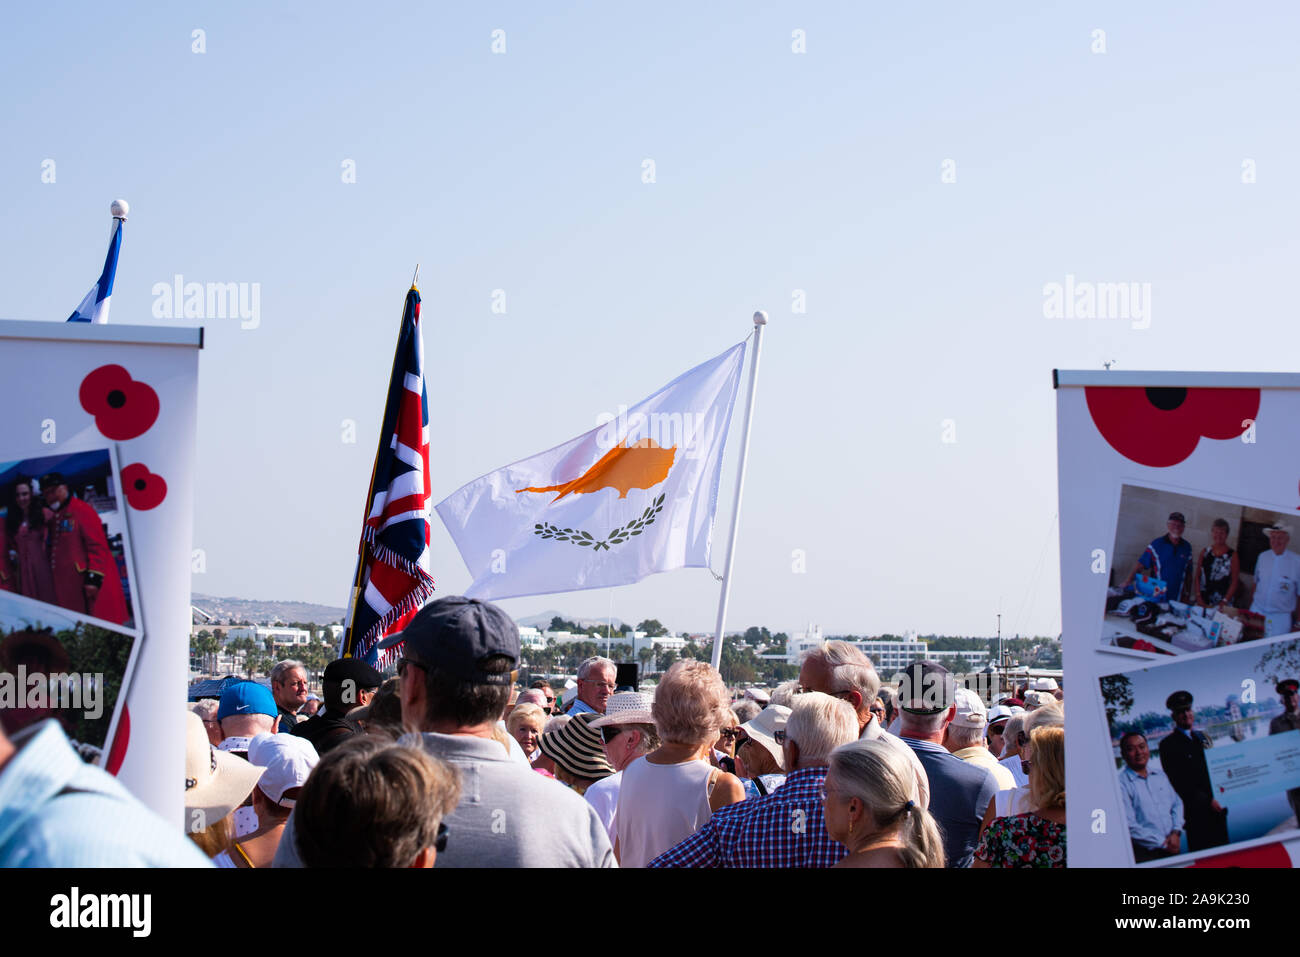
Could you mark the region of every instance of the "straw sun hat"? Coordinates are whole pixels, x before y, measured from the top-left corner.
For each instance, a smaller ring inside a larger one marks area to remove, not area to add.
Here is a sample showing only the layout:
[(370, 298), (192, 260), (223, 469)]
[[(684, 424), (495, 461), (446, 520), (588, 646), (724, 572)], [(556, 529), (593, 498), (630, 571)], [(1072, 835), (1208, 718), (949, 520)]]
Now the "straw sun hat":
[(220, 751), (210, 745), (202, 720), (196, 714), (188, 710), (185, 714), (186, 728), (185, 787), (186, 829), (191, 833), (200, 831), (224, 818), (243, 803), (266, 770), (232, 754)]

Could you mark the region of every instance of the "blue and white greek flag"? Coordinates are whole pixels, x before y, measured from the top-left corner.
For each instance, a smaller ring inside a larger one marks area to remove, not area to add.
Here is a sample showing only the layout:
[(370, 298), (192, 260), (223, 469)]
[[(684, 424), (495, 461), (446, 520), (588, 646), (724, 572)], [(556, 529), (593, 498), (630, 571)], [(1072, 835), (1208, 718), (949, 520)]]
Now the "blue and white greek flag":
[(107, 323), (109, 314), (111, 297), (121, 243), (123, 219), (115, 218), (111, 239), (101, 275), (74, 312), (66, 321), (73, 322), (93, 322), (103, 324)]

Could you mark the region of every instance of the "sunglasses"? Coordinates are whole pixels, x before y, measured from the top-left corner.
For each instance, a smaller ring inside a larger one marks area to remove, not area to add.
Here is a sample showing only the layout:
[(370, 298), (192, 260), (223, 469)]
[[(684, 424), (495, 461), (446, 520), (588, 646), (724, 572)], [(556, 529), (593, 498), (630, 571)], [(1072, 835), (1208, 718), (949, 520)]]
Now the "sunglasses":
[(778, 745), (784, 745), (787, 739), (787, 734), (785, 729), (779, 729), (774, 732), (773, 736), (775, 741)]
[(725, 727), (720, 729), (720, 734), (724, 737), (731, 739), (738, 737), (741, 732), (739, 728), (729, 728)]
[(600, 728), (603, 743), (609, 743), (625, 730), (623, 727), (607, 725)]
[(410, 657), (404, 657), (399, 659), (396, 665), (396, 670), (399, 677), (403, 676), (405, 671), (408, 666), (415, 666), (424, 669), (425, 665), (417, 659)]

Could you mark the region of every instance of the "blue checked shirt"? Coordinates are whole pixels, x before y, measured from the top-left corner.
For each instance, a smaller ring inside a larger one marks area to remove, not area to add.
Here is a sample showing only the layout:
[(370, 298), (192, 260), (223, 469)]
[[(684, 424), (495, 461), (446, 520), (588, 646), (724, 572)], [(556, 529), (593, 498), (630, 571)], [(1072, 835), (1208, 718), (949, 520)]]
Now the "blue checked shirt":
[(709, 822), (693, 835), (654, 859), (649, 866), (653, 868), (675, 867), (688, 868), (825, 868), (833, 866), (846, 856), (847, 848), (830, 838), (824, 824), (821, 790), (828, 768), (802, 768), (789, 775), (782, 786), (767, 796), (743, 801), (714, 812)]

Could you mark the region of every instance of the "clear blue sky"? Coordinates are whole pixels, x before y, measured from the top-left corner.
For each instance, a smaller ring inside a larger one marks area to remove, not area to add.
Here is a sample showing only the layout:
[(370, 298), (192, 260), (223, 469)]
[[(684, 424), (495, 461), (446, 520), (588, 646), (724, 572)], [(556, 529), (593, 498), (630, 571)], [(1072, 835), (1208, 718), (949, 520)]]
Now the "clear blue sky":
[[(770, 310), (729, 625), (793, 630), (812, 620), (833, 632), (991, 633), (1000, 608), (1006, 632), (1057, 633), (1059, 626), (1053, 368), (1289, 370), (1300, 345), (1293, 280), (1300, 241), (1297, 8), (1289, 4), (792, 4), (320, 4), (289, 8), (247, 4), (26, 6), (8, 14), (0, 82), (0, 175), (8, 228), (0, 235), (0, 316), (62, 321), (80, 300), (101, 266), (113, 197), (131, 201), (111, 319), (156, 324), (152, 285), (173, 280), (260, 283), (260, 327), (209, 318), (201, 367), (195, 543), (208, 557), (194, 589), (220, 595), (345, 603), (402, 298), (417, 260), (421, 265), (436, 501), (479, 474), (564, 441), (745, 336), (755, 307)], [(718, 589), (707, 572), (693, 569), (615, 590), (614, 615), (634, 621), (653, 614), (675, 629), (711, 628)], [(1043, 285), (1065, 279), (1152, 284), (1151, 324), (1044, 318)], [(605, 615), (609, 592), (511, 600), (510, 611)], [(458, 593), (470, 577), (435, 518), (432, 562), (441, 592)], [(506, 291), (507, 315), (491, 314), (492, 290)], [(791, 313), (793, 290), (806, 290), (807, 313)], [(356, 444), (341, 442), (343, 419), (356, 420)], [(805, 550), (807, 573), (791, 573), (793, 549)], [(1242, 160), (1254, 159), (1257, 183), (1242, 184)], [(506, 53), (492, 54), (492, 30), (505, 30)], [(791, 52), (793, 30), (805, 30), (807, 53)], [(192, 30), (205, 30), (206, 53), (192, 53)], [(956, 443), (941, 442), (943, 420), (955, 420)], [(656, 163), (656, 183), (640, 181), (645, 158)], [(956, 183), (940, 182), (944, 160), (955, 161)], [(41, 182), (43, 160), (55, 160), (56, 182)], [(355, 160), (356, 183), (341, 182), (343, 161)], [(1094, 29), (1105, 30), (1106, 53), (1092, 53)], [(720, 569), (727, 515), (716, 531)]]

